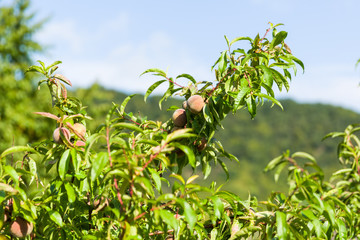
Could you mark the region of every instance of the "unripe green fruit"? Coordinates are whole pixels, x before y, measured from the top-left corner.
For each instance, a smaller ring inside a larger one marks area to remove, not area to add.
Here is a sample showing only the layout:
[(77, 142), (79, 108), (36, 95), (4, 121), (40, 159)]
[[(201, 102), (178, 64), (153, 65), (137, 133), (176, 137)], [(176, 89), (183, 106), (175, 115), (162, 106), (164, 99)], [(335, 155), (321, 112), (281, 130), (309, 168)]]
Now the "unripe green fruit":
[(192, 113), (196, 114), (200, 113), (205, 104), (204, 99), (199, 95), (192, 95), (187, 101), (187, 105), (189, 109)]
[(63, 135), (64, 135), (66, 139), (70, 140), (70, 132), (67, 128), (61, 127), (63, 128), (56, 128), (53, 133), (53, 138), (54, 142), (58, 144), (62, 144), (63, 142), (61, 138), (61, 135), (60, 130), (61, 130)]
[(175, 110), (172, 116), (172, 120), (173, 120), (175, 126), (181, 127), (185, 126), (186, 122), (187, 122), (186, 111), (183, 109), (179, 109)]
[(85, 137), (86, 132), (86, 128), (83, 124), (79, 123), (75, 123), (73, 126), (74, 130), (78, 133), (81, 135), (79, 136)]
[(15, 221), (11, 223), (10, 227), (10, 231), (11, 235), (15, 237), (22, 238), (30, 234), (33, 230), (33, 224), (28, 222), (24, 219), (20, 217), (17, 217)]

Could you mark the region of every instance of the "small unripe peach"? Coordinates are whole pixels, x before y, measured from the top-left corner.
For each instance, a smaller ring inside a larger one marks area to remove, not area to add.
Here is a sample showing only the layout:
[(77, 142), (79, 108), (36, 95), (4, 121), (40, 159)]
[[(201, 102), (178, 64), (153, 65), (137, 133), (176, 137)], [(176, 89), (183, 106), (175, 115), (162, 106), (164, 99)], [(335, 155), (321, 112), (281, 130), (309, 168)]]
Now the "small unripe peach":
[(85, 137), (86, 132), (86, 128), (83, 124), (79, 123), (75, 123), (73, 126), (74, 130), (79, 134), (81, 135), (79, 136)]
[(183, 109), (179, 109), (175, 110), (172, 116), (172, 120), (173, 120), (175, 126), (181, 127), (185, 126), (186, 122), (187, 122), (186, 111)]
[(10, 231), (11, 235), (18, 238), (22, 238), (32, 233), (33, 229), (33, 224), (28, 222), (24, 219), (20, 217), (17, 217), (15, 221), (11, 223), (10, 227)]
[(196, 114), (200, 113), (205, 104), (204, 99), (199, 95), (192, 95), (187, 101), (187, 105), (189, 109), (192, 113)]
[(61, 127), (63, 128), (56, 128), (53, 133), (53, 138), (54, 142), (58, 144), (62, 144), (63, 142), (61, 138), (61, 134), (60, 131), (62, 131), (62, 133), (66, 139), (70, 140), (70, 132), (67, 128)]
[(183, 101), (182, 106), (183, 109), (186, 109), (187, 107), (187, 101)]

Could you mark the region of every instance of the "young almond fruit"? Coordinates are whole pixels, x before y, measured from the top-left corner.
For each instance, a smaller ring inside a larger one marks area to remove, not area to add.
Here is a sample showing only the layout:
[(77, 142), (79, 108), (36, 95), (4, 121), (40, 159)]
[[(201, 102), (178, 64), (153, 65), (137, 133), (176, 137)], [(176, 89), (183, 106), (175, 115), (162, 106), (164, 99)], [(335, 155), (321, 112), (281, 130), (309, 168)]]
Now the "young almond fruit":
[(186, 126), (185, 125), (187, 121), (186, 112), (184, 109), (178, 109), (176, 110), (175, 110), (172, 116), (172, 120), (173, 120), (175, 126), (180, 127)]
[(197, 114), (201, 112), (205, 104), (204, 99), (199, 95), (192, 95), (187, 101), (187, 106), (192, 113)]

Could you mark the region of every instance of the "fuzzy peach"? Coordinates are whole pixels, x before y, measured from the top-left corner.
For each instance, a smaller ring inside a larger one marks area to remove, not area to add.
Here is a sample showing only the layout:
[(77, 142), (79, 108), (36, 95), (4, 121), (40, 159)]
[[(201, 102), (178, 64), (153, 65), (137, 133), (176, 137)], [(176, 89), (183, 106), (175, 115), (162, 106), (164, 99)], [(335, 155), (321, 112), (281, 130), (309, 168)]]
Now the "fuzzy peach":
[(186, 112), (184, 109), (178, 109), (176, 110), (175, 110), (172, 116), (172, 120), (173, 120), (175, 126), (180, 127), (186, 126), (185, 125), (187, 121)]
[(192, 113), (197, 114), (201, 112), (205, 104), (204, 99), (199, 95), (192, 95), (187, 101), (187, 105), (189, 109)]
[(22, 238), (32, 233), (33, 229), (33, 224), (20, 217), (17, 217), (16, 220), (11, 223), (10, 227), (10, 231), (11, 235), (18, 238)]
[(73, 128), (80, 136), (85, 137), (86, 132), (86, 128), (83, 124), (79, 123), (75, 123), (73, 126)]
[(54, 142), (58, 144), (62, 144), (63, 142), (61, 138), (61, 134), (60, 131), (61, 131), (63, 135), (66, 139), (70, 140), (70, 131), (66, 128), (62, 127), (60, 128), (56, 128), (53, 133), (53, 138)]

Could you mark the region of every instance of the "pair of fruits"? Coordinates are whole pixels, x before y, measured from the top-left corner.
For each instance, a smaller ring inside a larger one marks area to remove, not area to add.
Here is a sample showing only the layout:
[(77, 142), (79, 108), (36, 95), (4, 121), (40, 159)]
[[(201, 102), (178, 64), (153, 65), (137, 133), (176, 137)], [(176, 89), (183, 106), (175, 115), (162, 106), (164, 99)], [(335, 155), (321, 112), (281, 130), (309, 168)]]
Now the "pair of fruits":
[[(55, 129), (53, 133), (53, 138), (54, 142), (58, 144), (62, 144), (64, 143), (62, 137), (63, 136), (67, 142), (70, 142), (71, 135), (70, 130), (64, 127), (59, 127)], [(80, 135), (83, 139), (85, 136), (86, 132), (86, 128), (83, 124), (79, 123), (74, 123), (76, 124), (72, 125), (72, 130), (76, 131), (77, 134), (75, 135)], [(85, 142), (81, 141), (76, 141), (76, 146), (85, 146)]]
[(179, 127), (180, 128), (185, 126), (187, 122), (186, 112), (185, 109), (189, 109), (193, 114), (197, 114), (201, 112), (205, 104), (205, 102), (203, 98), (199, 95), (192, 95), (188, 100), (183, 102), (183, 109), (179, 109), (175, 110), (172, 116), (172, 119), (174, 123), (175, 127)]

